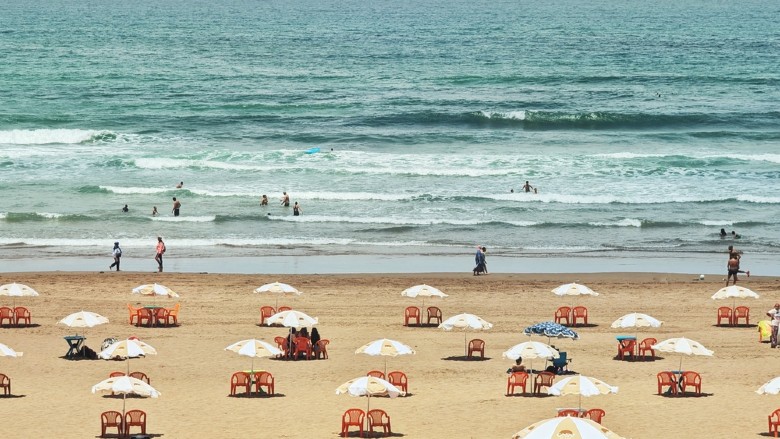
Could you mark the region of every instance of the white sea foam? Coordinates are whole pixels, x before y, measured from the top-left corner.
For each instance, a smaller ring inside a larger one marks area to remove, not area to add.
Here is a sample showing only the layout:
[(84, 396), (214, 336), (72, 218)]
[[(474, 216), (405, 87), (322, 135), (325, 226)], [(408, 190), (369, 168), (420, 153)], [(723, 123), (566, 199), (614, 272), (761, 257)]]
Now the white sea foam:
[(589, 222), (588, 224), (593, 226), (604, 227), (602, 226), (611, 227), (636, 227), (638, 228), (642, 226), (641, 220), (629, 218), (626, 218), (618, 221), (596, 222)]
[(508, 119), (521, 120), (521, 121), (526, 119), (526, 111), (521, 110), (506, 112), (491, 112), (483, 110), (479, 113), (484, 117), (491, 119)]
[(37, 129), (35, 130), (14, 130), (0, 131), (0, 144), (36, 145), (47, 144), (77, 144), (86, 141), (103, 132), (92, 130), (68, 129)]
[(99, 186), (100, 188), (114, 193), (121, 194), (152, 194), (166, 192), (172, 190), (169, 188), (157, 188), (135, 187), (128, 187), (106, 186)]
[(735, 198), (739, 201), (754, 203), (767, 204), (776, 204), (780, 203), (780, 197), (774, 197), (746, 195), (739, 195)]
[(311, 223), (345, 223), (368, 224), (409, 225), (437, 225), (441, 224), (458, 225), (477, 225), (485, 223), (485, 221), (475, 220), (459, 220), (432, 218), (428, 219), (397, 218), (385, 217), (362, 217), (340, 216), (312, 215), (290, 216), (272, 216), (267, 219), (274, 221), (281, 221)]
[(160, 216), (150, 217), (153, 221), (170, 222), (212, 222), (216, 220), (216, 216), (211, 215), (209, 216), (181, 216), (177, 217), (167, 216)]

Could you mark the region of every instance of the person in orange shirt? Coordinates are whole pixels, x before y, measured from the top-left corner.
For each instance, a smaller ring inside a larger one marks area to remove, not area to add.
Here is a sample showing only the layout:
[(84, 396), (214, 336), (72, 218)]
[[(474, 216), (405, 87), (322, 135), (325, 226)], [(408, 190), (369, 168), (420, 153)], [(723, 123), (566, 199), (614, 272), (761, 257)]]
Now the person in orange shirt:
[(163, 272), (163, 255), (166, 251), (166, 247), (164, 243), (162, 238), (158, 236), (157, 238), (158, 242), (156, 248), (156, 253), (155, 260), (158, 264), (158, 272)]

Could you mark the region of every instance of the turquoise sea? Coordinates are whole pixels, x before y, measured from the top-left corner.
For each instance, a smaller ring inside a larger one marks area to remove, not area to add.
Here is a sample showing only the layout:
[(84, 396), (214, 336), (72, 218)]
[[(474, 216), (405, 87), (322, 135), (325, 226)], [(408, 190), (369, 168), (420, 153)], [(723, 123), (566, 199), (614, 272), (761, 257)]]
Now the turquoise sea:
[[(109, 255), (113, 241), (120, 240), (127, 256), (150, 254), (158, 235), (164, 236), (173, 256), (188, 258), (365, 254), (463, 255), (467, 272), (475, 244), (486, 245), (492, 255), (526, 257), (559, 256), (633, 258), (643, 255), (721, 254), (732, 238), (720, 239), (720, 228), (742, 235), (736, 243), (747, 255), (780, 256), (780, 3), (763, 1), (489, 1), (205, 1), (191, 0), (115, 2), (54, 0), (44, 4), (7, 0), (0, 15), (0, 260)], [(300, 217), (278, 204), (284, 190), (303, 207)], [(172, 196), (183, 203), (180, 217), (171, 215)], [(538, 194), (519, 190), (527, 179)], [(269, 195), (269, 207), (260, 206), (260, 195)]]

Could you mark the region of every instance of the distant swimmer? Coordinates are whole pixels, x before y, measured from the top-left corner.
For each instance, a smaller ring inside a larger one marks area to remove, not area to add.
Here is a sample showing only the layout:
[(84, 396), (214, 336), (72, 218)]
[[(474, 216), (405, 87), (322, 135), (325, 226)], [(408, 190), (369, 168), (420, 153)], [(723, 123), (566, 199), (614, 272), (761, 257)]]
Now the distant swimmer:
[(727, 234), (724, 228), (721, 228), (720, 231), (720, 236), (721, 238), (725, 238), (727, 235)]
[(261, 198), (261, 206), (267, 206), (268, 204), (268, 200), (267, 195), (263, 194)]
[(289, 207), (290, 205), (290, 198), (287, 192), (283, 192), (283, 195), (280, 200), (280, 204), (284, 206), (285, 207)]
[(175, 217), (178, 217), (180, 213), (181, 204), (182, 203), (178, 201), (176, 197), (173, 197), (173, 204), (172, 211)]
[(183, 181), (180, 182), (180, 183), (176, 185), (176, 188), (182, 188), (183, 186)]
[(531, 192), (534, 188), (529, 183), (529, 181), (526, 181), (524, 185), (523, 185), (521, 189), (525, 191), (527, 193)]
[(510, 188), (510, 193), (514, 193), (514, 189), (512, 188)]
[(157, 206), (153, 206), (152, 216), (157, 216), (158, 214)]
[(741, 238), (741, 235), (737, 234), (736, 232), (732, 230), (731, 234), (733, 239), (737, 239)]
[(297, 200), (294, 204), (293, 209), (293, 215), (295, 216), (299, 216), (301, 212), (302, 214), (302, 209), (298, 203)]
[(127, 204), (126, 203), (122, 209), (122, 211), (126, 213), (129, 212), (129, 209)]

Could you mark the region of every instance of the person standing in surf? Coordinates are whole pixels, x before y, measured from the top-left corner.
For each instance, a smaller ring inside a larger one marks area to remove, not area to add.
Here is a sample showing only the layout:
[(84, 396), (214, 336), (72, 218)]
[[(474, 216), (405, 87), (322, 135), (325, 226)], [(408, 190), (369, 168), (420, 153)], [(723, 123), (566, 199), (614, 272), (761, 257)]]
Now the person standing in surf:
[(300, 206), (297, 201), (294, 203), (293, 210), (293, 215), (295, 216), (299, 216), (302, 211), (301, 207)]
[(158, 236), (157, 239), (158, 241), (156, 247), (156, 253), (155, 260), (158, 265), (158, 272), (163, 272), (163, 255), (166, 251), (166, 247), (164, 243), (162, 238)]
[(172, 210), (174, 217), (178, 217), (180, 213), (181, 202), (178, 201), (176, 197), (173, 197), (173, 205)]
[(283, 195), (281, 199), (280, 200), (280, 204), (284, 206), (285, 207), (289, 207), (290, 205), (290, 198), (287, 192), (283, 192)]

